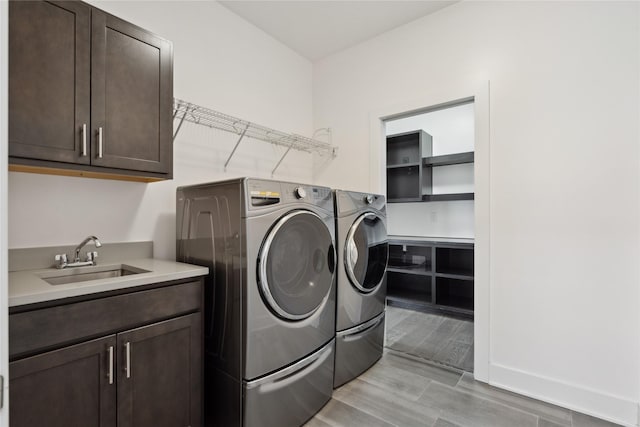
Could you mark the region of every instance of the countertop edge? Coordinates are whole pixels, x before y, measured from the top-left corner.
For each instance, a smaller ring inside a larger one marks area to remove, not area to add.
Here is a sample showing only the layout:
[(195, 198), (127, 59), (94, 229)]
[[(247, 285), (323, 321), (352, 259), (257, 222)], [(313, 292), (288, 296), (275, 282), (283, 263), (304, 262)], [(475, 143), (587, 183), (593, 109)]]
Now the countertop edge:
[(50, 285), (39, 277), (42, 273), (56, 271), (56, 269), (42, 269), (13, 272), (9, 272), (9, 307), (16, 307), (24, 305), (59, 300), (68, 298), (143, 286), (156, 283), (193, 278), (207, 275), (210, 270), (206, 267), (178, 262), (146, 258), (148, 259), (129, 260), (118, 263), (111, 263), (106, 265), (123, 264), (150, 271), (146, 273), (88, 281), (80, 284)]

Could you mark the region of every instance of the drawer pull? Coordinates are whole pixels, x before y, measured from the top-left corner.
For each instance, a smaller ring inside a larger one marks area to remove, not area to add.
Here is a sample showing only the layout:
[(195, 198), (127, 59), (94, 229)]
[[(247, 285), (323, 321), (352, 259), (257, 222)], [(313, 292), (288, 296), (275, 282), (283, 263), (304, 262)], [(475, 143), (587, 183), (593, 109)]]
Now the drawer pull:
[(100, 127), (98, 129), (98, 158), (102, 158), (103, 156), (103, 129), (104, 128)]
[(87, 156), (87, 127), (86, 123), (84, 125), (83, 123), (81, 134), (82, 132), (82, 157)]
[(131, 376), (131, 366), (130, 362), (131, 358), (131, 353), (130, 349), (131, 347), (130, 342), (126, 342), (128, 343), (125, 343), (125, 370), (126, 378), (130, 378)]
[(109, 346), (108, 351), (108, 363), (109, 367), (108, 368), (108, 382), (110, 385), (113, 384), (114, 363), (114, 348), (113, 346)]

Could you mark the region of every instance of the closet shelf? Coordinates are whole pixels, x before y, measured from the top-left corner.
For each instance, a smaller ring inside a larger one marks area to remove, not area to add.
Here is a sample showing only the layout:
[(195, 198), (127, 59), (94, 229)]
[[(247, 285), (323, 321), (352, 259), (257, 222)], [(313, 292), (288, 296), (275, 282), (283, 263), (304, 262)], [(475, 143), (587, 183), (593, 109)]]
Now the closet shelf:
[[(287, 148), (285, 153), (272, 171), (274, 173), (290, 149), (335, 157), (338, 148), (329, 143), (295, 134), (289, 134), (225, 114), (205, 107), (182, 100), (174, 98), (174, 106), (173, 119), (179, 121), (173, 136), (174, 141), (182, 126), (185, 121), (233, 133), (239, 136), (238, 140), (225, 164), (225, 170), (240, 143), (245, 136)], [(326, 133), (331, 136), (330, 129), (326, 129)]]
[(472, 163), (474, 162), (474, 152), (464, 152), (462, 153), (457, 153), (437, 156), (425, 157), (421, 160), (423, 161), (423, 166), (428, 167), (447, 166), (452, 165)]

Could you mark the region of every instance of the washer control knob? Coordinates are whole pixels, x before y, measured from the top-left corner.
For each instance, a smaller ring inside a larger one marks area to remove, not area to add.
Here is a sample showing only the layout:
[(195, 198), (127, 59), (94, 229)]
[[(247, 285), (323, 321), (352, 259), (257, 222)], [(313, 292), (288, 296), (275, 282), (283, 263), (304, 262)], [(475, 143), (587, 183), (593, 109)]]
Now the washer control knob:
[(296, 197), (296, 198), (301, 199), (305, 198), (307, 194), (306, 193), (305, 189), (302, 187), (297, 187), (296, 189), (295, 187), (294, 193)]
[(364, 200), (366, 204), (372, 204), (374, 201), (374, 197), (372, 195), (369, 195), (365, 196)]

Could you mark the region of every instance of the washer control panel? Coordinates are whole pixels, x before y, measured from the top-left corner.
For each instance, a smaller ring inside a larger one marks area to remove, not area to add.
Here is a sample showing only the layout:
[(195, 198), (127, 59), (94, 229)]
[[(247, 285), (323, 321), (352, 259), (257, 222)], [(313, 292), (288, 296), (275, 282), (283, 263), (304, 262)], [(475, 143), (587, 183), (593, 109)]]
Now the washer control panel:
[(307, 194), (306, 190), (302, 187), (296, 187), (294, 191), (295, 196), (299, 199), (304, 199), (307, 195)]
[(306, 185), (283, 183), (281, 184), (282, 194), (282, 201), (301, 201), (316, 204), (320, 204), (327, 199), (331, 199), (332, 195), (331, 191), (329, 188)]
[(330, 188), (308, 185), (266, 180), (250, 179), (247, 182), (247, 193), (249, 205), (253, 208), (258, 208), (283, 203), (300, 202), (319, 206), (329, 210), (333, 210), (333, 196)]

